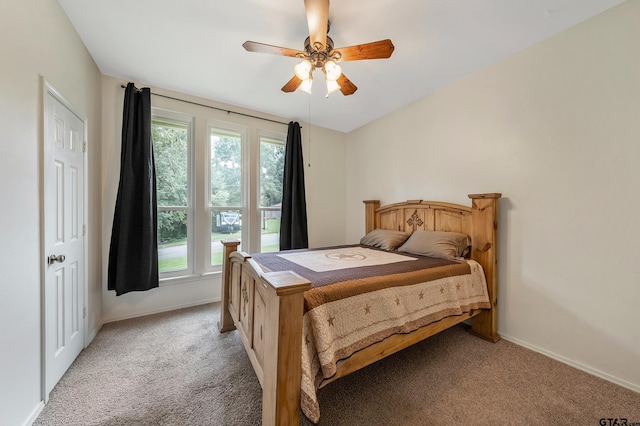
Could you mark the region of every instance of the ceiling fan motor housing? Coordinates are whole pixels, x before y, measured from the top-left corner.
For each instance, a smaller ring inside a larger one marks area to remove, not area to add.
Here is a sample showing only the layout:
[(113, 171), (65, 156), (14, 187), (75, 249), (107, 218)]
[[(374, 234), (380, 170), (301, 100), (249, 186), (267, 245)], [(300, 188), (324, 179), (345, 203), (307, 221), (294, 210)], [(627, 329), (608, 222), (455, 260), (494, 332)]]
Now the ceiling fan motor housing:
[(326, 38), (326, 46), (324, 50), (319, 50), (311, 46), (310, 39), (311, 38), (307, 37), (304, 44), (305, 46), (305, 50), (312, 65), (316, 68), (322, 68), (327, 60), (331, 59), (335, 61), (339, 60), (341, 55), (337, 52), (334, 52), (334, 55), (330, 55), (330, 53), (333, 49), (334, 45), (333, 41), (328, 35)]

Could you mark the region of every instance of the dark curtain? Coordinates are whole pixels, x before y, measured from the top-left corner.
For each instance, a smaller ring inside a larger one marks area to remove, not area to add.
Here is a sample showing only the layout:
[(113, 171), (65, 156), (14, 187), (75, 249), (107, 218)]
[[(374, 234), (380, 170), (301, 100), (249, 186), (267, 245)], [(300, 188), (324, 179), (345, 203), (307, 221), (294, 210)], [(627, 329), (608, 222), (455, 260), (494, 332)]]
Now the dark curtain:
[(300, 125), (296, 122), (289, 122), (285, 153), (283, 187), (282, 210), (280, 236), (280, 250), (286, 250), (308, 248), (307, 217), (304, 178), (304, 166), (301, 139)]
[(151, 132), (151, 105), (149, 88), (138, 89), (130, 82), (125, 89), (123, 114), (120, 177), (111, 238), (108, 271), (108, 290), (115, 290), (117, 296), (133, 291), (145, 291), (159, 286), (158, 269), (156, 180)]

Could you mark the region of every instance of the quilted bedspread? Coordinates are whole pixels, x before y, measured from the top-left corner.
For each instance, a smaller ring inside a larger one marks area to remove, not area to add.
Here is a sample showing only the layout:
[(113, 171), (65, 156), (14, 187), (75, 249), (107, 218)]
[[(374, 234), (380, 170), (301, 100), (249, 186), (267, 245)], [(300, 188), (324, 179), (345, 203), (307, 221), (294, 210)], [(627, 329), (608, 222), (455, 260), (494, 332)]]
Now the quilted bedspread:
[(292, 270), (311, 281), (313, 288), (305, 293), (305, 311), (303, 321), (301, 402), (302, 411), (314, 423), (319, 422), (320, 412), (316, 393), (326, 379), (331, 378), (336, 372), (337, 362), (396, 333), (407, 333), (452, 315), (459, 315), (477, 309), (490, 309), (485, 277), (481, 266), (473, 260), (455, 261), (388, 252), (360, 246), (342, 246), (333, 248), (254, 255), (254, 259), (267, 271)]

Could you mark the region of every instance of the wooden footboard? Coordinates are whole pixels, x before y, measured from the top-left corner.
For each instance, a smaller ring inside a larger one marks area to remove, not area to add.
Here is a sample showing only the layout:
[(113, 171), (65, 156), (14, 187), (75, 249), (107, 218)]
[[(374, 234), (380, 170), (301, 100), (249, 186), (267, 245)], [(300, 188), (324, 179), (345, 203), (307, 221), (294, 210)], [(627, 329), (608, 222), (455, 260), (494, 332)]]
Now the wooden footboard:
[[(223, 240), (224, 252), (221, 317), (218, 326), (221, 332), (237, 329), (263, 389), (262, 425), (299, 425), (300, 414), (302, 329), (304, 292), (311, 288), (311, 282), (290, 271), (265, 273), (250, 255), (237, 251), (239, 240)], [(337, 373), (330, 381), (337, 379), (463, 321), (471, 319), (473, 333), (493, 342), (498, 340), (496, 311), (497, 295), (497, 202), (501, 194), (471, 194), (472, 208), (448, 203), (413, 200), (381, 207), (378, 200), (366, 201), (366, 232), (379, 228), (411, 232), (419, 229), (463, 232), (472, 237), (471, 258), (479, 262), (485, 272), (492, 309), (475, 311), (467, 314), (447, 318), (419, 329), (411, 333), (395, 335), (356, 353), (349, 358), (339, 362)]]
[(221, 317), (218, 326), (221, 332), (237, 329), (263, 389), (262, 418), (262, 425), (293, 425), (299, 423), (300, 411), (301, 356), (303, 305), (303, 292), (311, 288), (309, 281), (290, 271), (264, 273), (250, 255), (235, 251), (240, 241), (234, 240), (224, 240), (225, 258), (223, 265), (223, 280)]

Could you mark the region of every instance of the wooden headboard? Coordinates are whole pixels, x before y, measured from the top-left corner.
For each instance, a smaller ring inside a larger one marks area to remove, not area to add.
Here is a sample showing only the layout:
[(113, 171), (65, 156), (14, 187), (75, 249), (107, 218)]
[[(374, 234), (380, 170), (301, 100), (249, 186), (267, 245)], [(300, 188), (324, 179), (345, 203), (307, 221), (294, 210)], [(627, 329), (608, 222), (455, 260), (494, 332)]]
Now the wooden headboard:
[(469, 198), (473, 201), (471, 207), (451, 203), (419, 200), (410, 200), (380, 207), (380, 200), (364, 200), (366, 212), (365, 232), (367, 233), (375, 229), (385, 229), (412, 232), (416, 230), (428, 230), (458, 232), (464, 233), (470, 236), (472, 241), (471, 258), (479, 263), (484, 269), (487, 281), (489, 295), (493, 308), (473, 318), (472, 323), (472, 330), (477, 334), (485, 336), (494, 336), (488, 340), (498, 341), (499, 337), (496, 330), (497, 320), (496, 314), (497, 298), (497, 239), (498, 201), (501, 197), (501, 193), (487, 193), (483, 194), (470, 194)]

